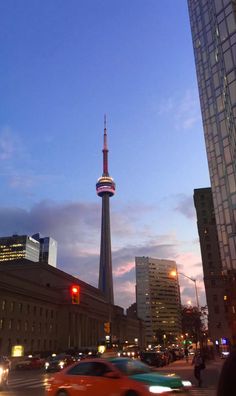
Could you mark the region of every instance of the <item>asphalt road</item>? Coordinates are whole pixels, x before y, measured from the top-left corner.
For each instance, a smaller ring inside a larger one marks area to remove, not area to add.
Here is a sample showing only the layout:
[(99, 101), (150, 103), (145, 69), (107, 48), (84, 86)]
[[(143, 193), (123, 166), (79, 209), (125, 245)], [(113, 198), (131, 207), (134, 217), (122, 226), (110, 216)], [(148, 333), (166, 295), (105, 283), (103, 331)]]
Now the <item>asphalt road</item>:
[(45, 387), (47, 383), (48, 379), (52, 374), (45, 373), (41, 370), (35, 370), (25, 371), (27, 370), (18, 371), (12, 370), (10, 373), (8, 387), (0, 392), (0, 396), (44, 396), (45, 392)]
[[(193, 367), (191, 363), (187, 363), (183, 360), (175, 362), (158, 370), (163, 371), (168, 373), (173, 372), (181, 376), (182, 379), (191, 380), (193, 387), (188, 396), (215, 396), (216, 388), (223, 361), (218, 359), (218, 360), (206, 364), (206, 369), (202, 372), (203, 384), (202, 388), (198, 388), (193, 373)], [(13, 370), (10, 374), (8, 387), (0, 392), (0, 396), (45, 396), (45, 387), (49, 378), (55, 374), (45, 374), (42, 370), (20, 371)]]

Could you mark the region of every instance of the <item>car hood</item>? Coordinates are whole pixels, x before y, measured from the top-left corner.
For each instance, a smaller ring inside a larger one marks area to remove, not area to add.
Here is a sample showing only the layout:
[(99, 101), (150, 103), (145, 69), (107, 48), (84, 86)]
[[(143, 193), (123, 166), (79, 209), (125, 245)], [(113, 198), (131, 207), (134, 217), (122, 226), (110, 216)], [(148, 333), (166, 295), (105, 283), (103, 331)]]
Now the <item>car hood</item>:
[(183, 387), (181, 378), (173, 374), (161, 374), (153, 372), (154, 373), (147, 373), (137, 374), (130, 376), (131, 379), (145, 383), (149, 385), (156, 385), (167, 386), (171, 388), (179, 388)]

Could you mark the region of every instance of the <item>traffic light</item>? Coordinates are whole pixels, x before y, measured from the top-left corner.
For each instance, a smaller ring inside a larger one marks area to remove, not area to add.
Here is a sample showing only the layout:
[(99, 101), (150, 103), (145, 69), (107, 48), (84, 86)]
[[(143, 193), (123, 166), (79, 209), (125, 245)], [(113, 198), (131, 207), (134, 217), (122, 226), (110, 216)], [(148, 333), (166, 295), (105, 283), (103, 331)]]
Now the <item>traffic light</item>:
[(77, 285), (73, 285), (71, 288), (71, 300), (72, 304), (79, 304), (80, 302), (80, 287)]
[(104, 330), (106, 334), (110, 334), (110, 322), (105, 322), (104, 325)]

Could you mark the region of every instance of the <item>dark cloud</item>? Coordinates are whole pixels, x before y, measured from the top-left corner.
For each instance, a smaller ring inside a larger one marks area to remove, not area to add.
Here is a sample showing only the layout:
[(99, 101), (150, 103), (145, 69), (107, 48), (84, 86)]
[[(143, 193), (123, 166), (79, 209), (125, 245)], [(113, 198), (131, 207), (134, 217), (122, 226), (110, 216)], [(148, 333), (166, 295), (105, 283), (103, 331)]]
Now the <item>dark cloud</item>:
[(175, 210), (179, 212), (189, 219), (194, 219), (196, 218), (196, 214), (194, 206), (193, 198), (194, 197), (190, 196), (181, 195), (178, 202), (176, 208), (175, 206)]
[[(98, 283), (100, 244), (101, 204), (73, 202), (58, 203), (53, 201), (42, 201), (35, 205), (29, 210), (18, 208), (0, 208), (0, 235), (24, 234), (31, 235), (39, 231), (43, 236), (50, 236), (58, 241), (58, 267), (64, 271), (80, 278), (84, 281), (96, 287)], [(137, 225), (141, 211), (134, 207), (124, 210), (112, 212), (112, 235), (113, 257), (113, 268), (115, 303), (126, 308), (135, 301), (135, 256), (148, 256), (175, 260), (178, 256), (179, 243), (173, 235), (162, 235), (154, 236), (150, 231)], [(180, 263), (183, 262), (183, 256), (180, 256)], [(181, 263), (178, 270), (182, 270)], [(144, 211), (149, 209), (143, 207)]]

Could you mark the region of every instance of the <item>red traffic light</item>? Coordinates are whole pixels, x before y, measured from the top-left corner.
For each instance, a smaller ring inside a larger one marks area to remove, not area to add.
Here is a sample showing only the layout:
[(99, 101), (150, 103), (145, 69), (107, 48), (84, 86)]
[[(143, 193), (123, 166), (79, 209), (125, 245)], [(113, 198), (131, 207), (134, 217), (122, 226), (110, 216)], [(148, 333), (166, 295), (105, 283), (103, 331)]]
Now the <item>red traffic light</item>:
[(73, 285), (71, 288), (71, 300), (72, 304), (79, 304), (80, 302), (80, 287), (77, 285)]

